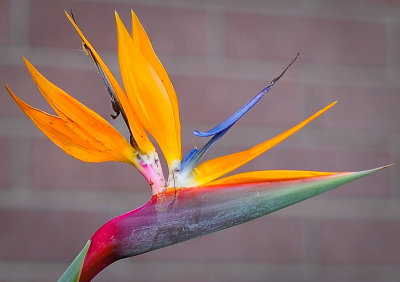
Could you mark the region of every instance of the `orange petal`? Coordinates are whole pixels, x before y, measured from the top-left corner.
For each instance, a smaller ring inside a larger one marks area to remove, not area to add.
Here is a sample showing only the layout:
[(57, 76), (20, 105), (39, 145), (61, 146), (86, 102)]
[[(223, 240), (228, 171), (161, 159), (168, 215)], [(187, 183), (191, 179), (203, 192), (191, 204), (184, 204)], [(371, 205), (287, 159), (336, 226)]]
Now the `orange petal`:
[(150, 152), (155, 150), (153, 145), (149, 139), (144, 129), (139, 120), (137, 115), (128, 98), (124, 92), (120, 85), (110, 71), (101, 58), (83, 34), (72, 18), (66, 13), (68, 18), (80, 36), (82, 40), (86, 46), (91, 52), (101, 68), (104, 72), (111, 85), (122, 108), (126, 115), (129, 125), (131, 131), (138, 146), (142, 152), (146, 154)]
[(160, 79), (168, 95), (170, 103), (172, 107), (174, 121), (176, 133), (176, 137), (178, 150), (182, 149), (181, 148), (181, 133), (178, 102), (175, 91), (167, 73), (161, 62), (157, 56), (153, 48), (148, 36), (138, 18), (135, 13), (131, 9), (132, 21), (132, 37), (134, 44), (138, 44), (140, 50), (146, 59), (150, 64)]
[(118, 37), (118, 53), (122, 79), (129, 99), (139, 116), (141, 122), (145, 128), (155, 139), (159, 145), (167, 161), (170, 168), (180, 162), (181, 158), (180, 139), (177, 138), (178, 130), (175, 125), (174, 111), (167, 91), (153, 66), (147, 60), (139, 49), (137, 45), (133, 43), (132, 39), (116, 12), (116, 17)]
[[(67, 126), (71, 124), (71, 129), (83, 133), (82, 129), (92, 136), (106, 147), (116, 150), (121, 146), (128, 144), (122, 135), (117, 131), (105, 120), (95, 112), (84, 105), (53, 84), (37, 71), (29, 61), (24, 58), (26, 65), (38, 87), (46, 99)], [(79, 125), (80, 129), (74, 125)]]
[(251, 183), (268, 182), (277, 182), (290, 181), (302, 179), (307, 178), (312, 178), (337, 174), (332, 172), (307, 171), (285, 170), (271, 170), (267, 171), (257, 171), (241, 173), (216, 180), (210, 182), (206, 184), (206, 186), (227, 185), (231, 185)]
[(193, 171), (193, 179), (187, 181), (190, 182), (195, 182), (190, 184), (202, 185), (218, 178), (228, 173), (252, 160), (269, 149), (281, 142), (299, 130), (307, 124), (326, 111), (333, 106), (337, 102), (333, 102), (305, 120), (292, 128), (271, 139), (264, 142), (248, 150), (216, 158), (205, 162), (196, 167)]
[(67, 125), (63, 119), (49, 114), (32, 107), (17, 97), (6, 85), (7, 90), (19, 106), (25, 113), (47, 137), (68, 154), (80, 160), (88, 162), (120, 161), (128, 163), (132, 163), (134, 162), (133, 158), (135, 153), (133, 149), (118, 132), (114, 130), (111, 137), (119, 144), (120, 148), (109, 147), (99, 139), (89, 134), (83, 136), (77, 133)]

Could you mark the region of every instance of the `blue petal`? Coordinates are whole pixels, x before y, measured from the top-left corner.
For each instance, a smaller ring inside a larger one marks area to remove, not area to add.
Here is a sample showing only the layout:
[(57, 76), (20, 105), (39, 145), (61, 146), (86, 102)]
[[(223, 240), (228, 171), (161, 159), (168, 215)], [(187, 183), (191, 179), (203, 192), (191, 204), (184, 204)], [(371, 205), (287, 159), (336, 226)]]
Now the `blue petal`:
[(191, 160), (198, 150), (197, 148), (194, 148), (188, 152), (183, 159), (180, 165), (182, 170), (185, 166), (186, 166), (189, 161)]
[(273, 85), (274, 84), (270, 84), (266, 87), (251, 100), (244, 106), (237, 111), (227, 119), (208, 131), (204, 132), (197, 130), (194, 131), (193, 134), (200, 137), (209, 137), (218, 133), (233, 125), (262, 98), (269, 90)]
[(197, 130), (194, 131), (193, 134), (200, 137), (209, 137), (219, 133), (220, 132), (229, 128), (232, 126), (263, 97), (272, 87), (284, 74), (291, 65), (292, 65), (299, 55), (299, 52), (294, 59), (290, 63), (281, 73), (279, 76), (272, 80), (270, 84), (263, 89), (251, 100), (245, 105), (224, 121), (219, 124), (210, 130), (205, 132)]
[[(214, 135), (202, 148), (198, 150), (196, 149), (191, 150), (184, 158), (181, 164), (181, 171), (185, 170), (188, 171), (192, 171), (197, 165), (202, 158), (214, 143), (220, 139), (230, 128), (230, 126)], [(189, 156), (188, 158), (189, 154), (191, 154), (190, 157)]]
[(267, 86), (261, 91), (251, 100), (244, 106), (226, 120), (219, 124), (215, 127), (207, 132), (202, 132), (197, 130), (192, 134), (202, 137), (212, 137), (201, 149), (197, 150), (196, 148), (191, 150), (183, 159), (180, 168), (181, 172), (190, 172), (195, 168), (202, 158), (215, 142), (219, 140), (239, 119), (261, 99), (272, 87), (284, 74), (297, 58), (300, 55), (298, 54), (290, 63), (281, 73), (278, 77), (274, 78), (268, 86)]

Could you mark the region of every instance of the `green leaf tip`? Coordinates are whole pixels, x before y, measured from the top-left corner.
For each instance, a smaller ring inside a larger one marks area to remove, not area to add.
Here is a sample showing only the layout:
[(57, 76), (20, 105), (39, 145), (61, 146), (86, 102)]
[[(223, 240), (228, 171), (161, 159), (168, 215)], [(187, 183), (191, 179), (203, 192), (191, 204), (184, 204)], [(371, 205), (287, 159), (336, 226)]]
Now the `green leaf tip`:
[(87, 253), (91, 244), (91, 240), (89, 240), (85, 245), (84, 247), (74, 260), (63, 274), (58, 280), (58, 282), (78, 282), (79, 280), (83, 265)]

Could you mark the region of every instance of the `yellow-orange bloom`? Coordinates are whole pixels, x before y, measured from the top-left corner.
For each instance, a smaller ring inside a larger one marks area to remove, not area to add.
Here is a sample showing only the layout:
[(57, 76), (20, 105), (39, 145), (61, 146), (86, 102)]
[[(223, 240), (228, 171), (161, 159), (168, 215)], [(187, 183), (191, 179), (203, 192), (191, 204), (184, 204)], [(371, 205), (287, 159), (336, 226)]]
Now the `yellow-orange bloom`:
[[(272, 172), (252, 172), (248, 174), (242, 174), (224, 179), (216, 180), (253, 159), (282, 141), (333, 106), (335, 102), (327, 106), (299, 124), (285, 132), (248, 150), (199, 163), (201, 158), (213, 143), (217, 140), (242, 116), (261, 99), (280, 78), (297, 57), (289, 65), (285, 70), (245, 106), (211, 131), (204, 133), (196, 130), (195, 134), (201, 136), (213, 136), (201, 150), (193, 149), (182, 161), (179, 112), (178, 103), (174, 89), (168, 75), (155, 53), (148, 37), (136, 15), (132, 12), (132, 35), (129, 34), (117, 13), (115, 13), (118, 38), (118, 55), (125, 92), (92, 45), (83, 34), (72, 17), (65, 13), (75, 29), (81, 37), (83, 48), (95, 63), (113, 100), (113, 104), (117, 113), (121, 113), (128, 127), (131, 136), (129, 142), (106, 121), (93, 111), (53, 84), (40, 74), (28, 60), (24, 58), (25, 63), (39, 89), (56, 112), (57, 116), (50, 115), (32, 107), (21, 100), (7, 88), (16, 102), (46, 136), (70, 155), (84, 161), (92, 162), (109, 161), (120, 161), (132, 164), (145, 176), (155, 193), (162, 191), (169, 187), (186, 187), (220, 183), (242, 182), (246, 179), (256, 179), (268, 177), (276, 178)], [(168, 182), (165, 180), (158, 155), (146, 132), (154, 137), (164, 155), (169, 168)]]

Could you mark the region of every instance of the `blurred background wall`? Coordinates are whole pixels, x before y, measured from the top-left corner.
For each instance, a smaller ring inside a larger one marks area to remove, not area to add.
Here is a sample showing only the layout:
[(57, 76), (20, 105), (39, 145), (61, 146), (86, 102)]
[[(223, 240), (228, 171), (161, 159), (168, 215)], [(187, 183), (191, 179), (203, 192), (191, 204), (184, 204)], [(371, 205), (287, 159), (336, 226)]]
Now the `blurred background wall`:
[[(137, 13), (174, 84), (180, 103), (184, 152), (206, 141), (190, 135), (193, 129), (208, 129), (240, 107), (274, 78), (299, 51), (300, 58), (270, 93), (214, 147), (209, 157), (243, 150), (288, 129), (332, 101), (340, 101), (335, 107), (301, 131), (249, 164), (241, 170), (288, 169), (337, 171), (363, 170), (391, 163), (396, 166), (317, 197), (246, 224), (114, 264), (101, 273), (94, 281), (400, 281), (400, 178), (400, 2), (395, 0), (337, 1), (299, 0), (271, 1), (119, 0), (90, 1), (0, 0), (0, 79), (25, 101), (44, 110), (49, 110), (22, 63), (21, 56), (26, 56), (49, 79), (112, 122), (119, 129), (124, 130), (124, 124), (111, 120), (110, 99), (94, 66), (80, 49), (80, 40), (63, 13), (73, 9), (78, 24), (112, 70), (119, 76), (114, 13), (115, 8), (130, 29), (130, 8)], [(0, 98), (0, 281), (55, 281), (80, 250), (95, 230), (108, 220), (145, 203), (150, 196), (150, 190), (135, 168), (119, 163), (86, 164), (66, 155), (39, 132), (3, 89)]]

